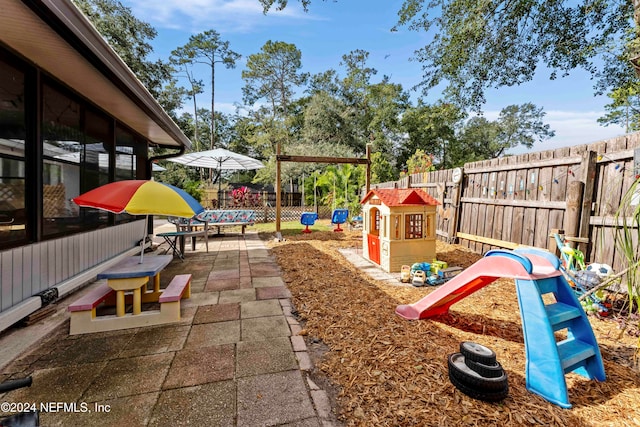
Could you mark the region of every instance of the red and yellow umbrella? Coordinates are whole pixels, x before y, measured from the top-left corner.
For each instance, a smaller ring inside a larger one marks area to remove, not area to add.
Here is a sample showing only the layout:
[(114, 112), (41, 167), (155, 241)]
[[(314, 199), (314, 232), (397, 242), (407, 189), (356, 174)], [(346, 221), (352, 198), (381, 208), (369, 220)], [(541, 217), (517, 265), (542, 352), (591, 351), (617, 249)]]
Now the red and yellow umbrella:
[[(204, 209), (197, 200), (183, 190), (169, 184), (154, 181), (140, 180), (125, 180), (107, 184), (89, 191), (73, 199), (76, 204), (81, 207), (95, 208), (118, 214), (123, 213), (134, 215), (146, 215), (144, 233), (142, 242), (144, 246), (144, 239), (146, 235), (148, 215), (163, 215), (183, 217), (189, 218), (204, 211)], [(141, 260), (144, 251), (141, 250)]]
[(165, 215), (183, 217), (191, 217), (205, 210), (197, 200), (183, 190), (169, 184), (154, 181), (140, 180), (126, 180), (110, 183), (89, 191), (73, 199), (76, 204), (82, 207), (96, 208), (118, 214), (127, 212), (132, 215)]

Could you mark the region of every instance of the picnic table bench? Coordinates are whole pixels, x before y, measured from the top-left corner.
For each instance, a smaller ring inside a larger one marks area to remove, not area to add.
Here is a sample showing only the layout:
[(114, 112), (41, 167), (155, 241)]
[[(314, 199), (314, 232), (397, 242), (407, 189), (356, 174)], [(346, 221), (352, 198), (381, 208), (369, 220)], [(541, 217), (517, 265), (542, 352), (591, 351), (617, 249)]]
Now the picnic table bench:
[[(160, 289), (159, 273), (173, 259), (171, 255), (145, 257), (141, 264), (138, 257), (130, 257), (99, 274), (97, 278), (106, 280), (69, 305), (68, 310), (71, 314), (70, 335), (86, 333), (125, 329), (169, 323), (180, 321), (180, 299), (190, 297), (191, 274), (176, 275), (164, 290)], [(108, 314), (98, 315), (97, 308), (102, 304), (116, 306), (116, 315)], [(160, 310), (142, 310), (142, 303), (155, 302), (160, 303)], [(149, 290), (146, 285), (153, 277), (153, 289)], [(126, 305), (132, 305), (132, 313), (126, 313)]]

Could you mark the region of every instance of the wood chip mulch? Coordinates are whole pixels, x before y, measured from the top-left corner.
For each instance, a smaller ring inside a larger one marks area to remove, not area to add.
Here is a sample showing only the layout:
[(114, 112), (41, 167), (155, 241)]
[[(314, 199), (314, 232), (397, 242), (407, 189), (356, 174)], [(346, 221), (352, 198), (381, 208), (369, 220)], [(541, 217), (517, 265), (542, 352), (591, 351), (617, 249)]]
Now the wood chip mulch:
[[(575, 374), (566, 375), (572, 409), (563, 409), (525, 390), (525, 352), (515, 286), (512, 280), (501, 279), (453, 305), (448, 314), (433, 320), (406, 321), (394, 313), (397, 304), (413, 303), (434, 289), (430, 287), (416, 288), (410, 285), (395, 285), (374, 280), (357, 269), (337, 251), (341, 248), (361, 249), (362, 232), (347, 230), (343, 233), (324, 232), (287, 236), (285, 241), (268, 243), (283, 272), (283, 277), (292, 294), (292, 302), (297, 310), (308, 346), (321, 342), (326, 350), (316, 362), (316, 373), (333, 386), (336, 412), (340, 421), (349, 426), (456, 426), (460, 425), (497, 426), (543, 425), (548, 426), (640, 426), (640, 378), (635, 358), (639, 339), (622, 331), (615, 319), (590, 317), (603, 356), (607, 378), (605, 382), (590, 381)], [(455, 388), (448, 379), (447, 358), (449, 354), (458, 352), (461, 341), (473, 341), (493, 349), (508, 375), (509, 396), (501, 402), (489, 403), (472, 399)], [(462, 247), (437, 242), (437, 257), (452, 266), (467, 267), (482, 257)]]

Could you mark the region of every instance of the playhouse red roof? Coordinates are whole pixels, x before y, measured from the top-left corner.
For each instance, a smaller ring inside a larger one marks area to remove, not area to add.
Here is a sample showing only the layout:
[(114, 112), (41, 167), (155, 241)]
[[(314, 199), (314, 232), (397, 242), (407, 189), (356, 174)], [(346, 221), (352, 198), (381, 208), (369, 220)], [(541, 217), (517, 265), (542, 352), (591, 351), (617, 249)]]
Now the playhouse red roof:
[(376, 196), (380, 199), (383, 204), (389, 207), (417, 205), (429, 205), (433, 206), (441, 204), (436, 199), (431, 196), (425, 191), (421, 189), (371, 189), (365, 196), (360, 203), (362, 204), (366, 203), (371, 197)]

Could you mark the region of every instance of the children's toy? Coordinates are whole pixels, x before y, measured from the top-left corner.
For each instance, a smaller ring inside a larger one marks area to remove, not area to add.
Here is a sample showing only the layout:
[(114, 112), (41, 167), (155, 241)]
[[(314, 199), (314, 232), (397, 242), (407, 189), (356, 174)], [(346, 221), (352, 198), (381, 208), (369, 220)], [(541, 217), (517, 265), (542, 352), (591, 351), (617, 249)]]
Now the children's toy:
[(607, 264), (595, 263), (591, 263), (593, 264), (589, 264), (586, 268), (586, 271), (592, 271), (596, 273), (600, 278), (604, 278), (606, 277), (614, 274), (613, 271), (612, 267)]
[(435, 259), (434, 259), (431, 264), (430, 268), (431, 272), (437, 274), (441, 269), (445, 269), (448, 267), (447, 263), (443, 261), (439, 261)]
[[(548, 251), (532, 248), (520, 248), (513, 251), (503, 250), (491, 250), (481, 259), (420, 300), (410, 305), (399, 305), (395, 312), (403, 318), (415, 320), (428, 318), (446, 313), (453, 304), (500, 278), (513, 278), (515, 282), (523, 328), (526, 356), (526, 386), (528, 390), (563, 408), (570, 408), (565, 375), (571, 372), (600, 381), (606, 379), (601, 353), (589, 320), (575, 294), (560, 270), (562, 262)], [(566, 331), (566, 339), (556, 341), (555, 331)], [(542, 298), (551, 293), (554, 298)]]
[[(556, 242), (556, 244), (561, 253), (562, 258), (564, 267), (568, 270), (576, 270), (576, 266), (583, 270), (586, 268), (584, 261), (584, 254), (579, 250), (571, 247), (567, 245), (566, 241), (557, 233), (553, 233), (553, 236)], [(576, 265), (573, 264), (575, 260)]]
[(401, 268), (401, 272), (400, 281), (404, 283), (408, 283), (411, 282), (412, 278), (412, 274), (411, 269), (409, 265), (403, 265)]
[(339, 227), (341, 224), (345, 223), (348, 217), (348, 209), (336, 209), (333, 211), (331, 223), (337, 225), (337, 227), (332, 231), (336, 232), (340, 232), (345, 231)]
[(414, 272), (412, 282), (413, 286), (415, 286), (420, 287), (425, 285), (426, 278), (426, 274), (423, 270), (418, 270)]
[(437, 286), (445, 283), (446, 281), (445, 279), (438, 274), (433, 274), (432, 272), (427, 278), (427, 283), (431, 286)]
[(310, 225), (314, 225), (315, 221), (318, 220), (318, 214), (314, 212), (303, 212), (300, 220), (301, 224), (306, 226), (304, 230), (301, 232), (306, 233), (310, 233), (312, 232), (309, 228)]
[(443, 279), (448, 280), (452, 278), (464, 270), (460, 267), (455, 266), (453, 267), (444, 268), (440, 270), (439, 269), (438, 275), (443, 278)]
[(363, 219), (361, 215), (356, 216), (352, 217), (351, 222), (350, 224), (352, 228), (362, 228)]

